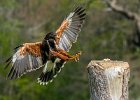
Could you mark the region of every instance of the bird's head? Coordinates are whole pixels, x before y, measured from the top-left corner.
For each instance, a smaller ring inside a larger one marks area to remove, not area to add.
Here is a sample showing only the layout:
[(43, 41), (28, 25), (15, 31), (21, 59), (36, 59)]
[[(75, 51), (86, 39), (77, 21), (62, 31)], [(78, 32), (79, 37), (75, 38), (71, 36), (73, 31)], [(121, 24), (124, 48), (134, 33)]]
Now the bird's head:
[(54, 32), (51, 32), (47, 33), (44, 39), (46, 40), (51, 39), (55, 39), (56, 35)]

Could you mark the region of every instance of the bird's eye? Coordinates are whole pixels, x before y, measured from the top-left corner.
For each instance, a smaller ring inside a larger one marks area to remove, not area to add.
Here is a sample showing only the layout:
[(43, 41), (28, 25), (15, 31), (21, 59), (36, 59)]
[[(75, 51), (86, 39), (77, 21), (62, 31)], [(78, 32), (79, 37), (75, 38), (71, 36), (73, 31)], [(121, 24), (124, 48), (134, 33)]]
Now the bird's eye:
[(54, 35), (55, 36), (56, 36), (55, 32)]

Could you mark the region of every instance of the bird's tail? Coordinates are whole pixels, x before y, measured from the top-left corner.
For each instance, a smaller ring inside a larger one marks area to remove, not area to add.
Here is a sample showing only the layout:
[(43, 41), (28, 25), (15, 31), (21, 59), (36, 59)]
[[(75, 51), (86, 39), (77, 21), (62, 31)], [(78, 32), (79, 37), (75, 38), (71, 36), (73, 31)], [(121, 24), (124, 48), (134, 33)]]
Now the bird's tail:
[(37, 80), (39, 81), (37, 82), (41, 84), (39, 85), (47, 85), (48, 83), (53, 81), (53, 78), (55, 78), (59, 72), (60, 72), (64, 65), (65, 61), (61, 60), (62, 59), (57, 58), (54, 63), (50, 61), (47, 62), (43, 70), (43, 71)]

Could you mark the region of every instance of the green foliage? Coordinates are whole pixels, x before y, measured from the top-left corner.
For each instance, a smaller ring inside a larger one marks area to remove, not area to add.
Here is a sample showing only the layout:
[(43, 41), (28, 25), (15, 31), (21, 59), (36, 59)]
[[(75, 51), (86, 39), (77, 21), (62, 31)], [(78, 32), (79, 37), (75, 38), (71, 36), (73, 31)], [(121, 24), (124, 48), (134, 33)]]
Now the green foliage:
[(3, 7), (8, 8), (12, 8), (18, 5), (17, 1), (15, 0), (11, 0), (9, 3), (9, 0), (1, 0), (0, 6)]
[[(68, 1), (60, 0), (56, 1), (56, 0), (20, 0), (1, 0), (0, 7), (0, 69), (0, 100), (43, 100), (41, 99), (50, 100), (85, 100), (89, 99), (89, 92), (87, 76), (86, 67), (90, 60), (97, 59), (101, 59), (108, 58), (116, 60), (121, 60), (128, 61), (132, 65), (131, 72), (132, 74), (130, 80), (130, 100), (139, 100), (139, 91), (140, 86), (138, 79), (139, 80), (140, 73), (138, 72), (140, 63), (139, 62), (140, 58), (139, 53), (139, 47), (137, 51), (133, 51), (129, 48), (128, 39), (133, 35), (134, 29), (134, 25), (132, 22), (120, 15), (115, 13), (106, 11), (107, 7), (105, 3), (101, 0), (66, 0)], [(27, 42), (41, 41), (46, 33), (51, 31), (55, 31), (61, 23), (64, 18), (75, 6), (79, 5), (79, 3), (86, 5), (87, 12), (87, 16), (84, 27), (82, 28), (82, 32), (79, 33), (79, 37), (77, 43), (73, 45), (72, 49), (70, 51), (71, 54), (74, 54), (81, 50), (82, 52), (81, 58), (79, 63), (73, 62), (68, 62), (64, 68), (54, 81), (46, 86), (40, 86), (37, 82), (36, 78), (40, 75), (42, 69), (32, 73), (23, 76), (19, 79), (11, 81), (12, 80), (5, 80), (7, 69), (6, 72), (3, 68), (4, 66), (3, 62), (13, 53), (13, 48), (18, 45), (22, 43)], [(139, 12), (134, 5), (139, 1), (136, 0), (128, 0), (128, 7), (124, 1), (118, 1), (130, 9), (135, 12)], [(43, 21), (46, 24), (42, 24)]]
[[(102, 0), (94, 0), (93, 1), (90, 5), (90, 7), (94, 9), (101, 10), (103, 10), (106, 6)], [(91, 1), (92, 1), (92, 0), (91, 0)]]

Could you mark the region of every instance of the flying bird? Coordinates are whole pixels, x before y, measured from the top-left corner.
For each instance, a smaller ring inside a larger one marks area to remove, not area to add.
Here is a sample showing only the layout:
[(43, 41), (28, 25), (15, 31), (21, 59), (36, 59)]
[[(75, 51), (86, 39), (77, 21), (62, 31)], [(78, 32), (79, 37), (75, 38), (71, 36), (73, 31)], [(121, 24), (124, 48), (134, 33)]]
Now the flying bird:
[(78, 35), (79, 31), (80, 32), (84, 22), (86, 14), (84, 8), (80, 6), (79, 6), (67, 16), (63, 21), (60, 26), (55, 32), (51, 32), (47, 33), (45, 37), (41, 42), (29, 43), (25, 43), (20, 45), (15, 48), (15, 52), (10, 58), (6, 60), (6, 64), (5, 68), (8, 68), (6, 67), (11, 66), (10, 70), (7, 76), (8, 79), (16, 79), (20, 77), (28, 72), (34, 71), (42, 67), (43, 67), (43, 70), (41, 74), (37, 80), (39, 81), (37, 82), (44, 85), (49, 83), (47, 82), (52, 82), (52, 79), (56, 77), (59, 72), (60, 72), (64, 65), (67, 61), (71, 61), (73, 60), (78, 61), (81, 54), (81, 52), (77, 53), (74, 55), (70, 55), (68, 52), (72, 46), (72, 43), (75, 43), (77, 39)]

